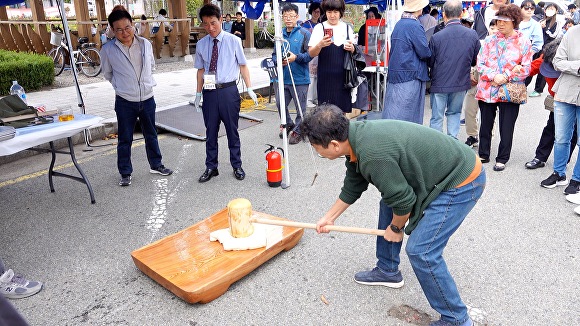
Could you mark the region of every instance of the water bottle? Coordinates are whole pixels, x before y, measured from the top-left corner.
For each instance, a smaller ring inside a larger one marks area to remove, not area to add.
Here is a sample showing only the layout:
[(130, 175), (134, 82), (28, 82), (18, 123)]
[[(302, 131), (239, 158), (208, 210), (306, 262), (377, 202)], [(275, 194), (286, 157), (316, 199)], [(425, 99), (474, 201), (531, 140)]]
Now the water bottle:
[(11, 95), (15, 94), (19, 96), (19, 97), (23, 102), (27, 104), (26, 94), (24, 89), (23, 87), (19, 85), (17, 81), (13, 81), (13, 83), (10, 89), (10, 93)]

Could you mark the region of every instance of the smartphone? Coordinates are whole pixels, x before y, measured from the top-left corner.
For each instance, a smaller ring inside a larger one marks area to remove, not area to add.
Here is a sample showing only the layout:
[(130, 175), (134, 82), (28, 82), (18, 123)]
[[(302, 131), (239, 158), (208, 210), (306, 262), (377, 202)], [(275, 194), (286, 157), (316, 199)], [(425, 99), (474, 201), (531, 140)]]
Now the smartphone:
[(333, 36), (333, 29), (324, 29), (324, 35), (327, 35), (332, 38)]

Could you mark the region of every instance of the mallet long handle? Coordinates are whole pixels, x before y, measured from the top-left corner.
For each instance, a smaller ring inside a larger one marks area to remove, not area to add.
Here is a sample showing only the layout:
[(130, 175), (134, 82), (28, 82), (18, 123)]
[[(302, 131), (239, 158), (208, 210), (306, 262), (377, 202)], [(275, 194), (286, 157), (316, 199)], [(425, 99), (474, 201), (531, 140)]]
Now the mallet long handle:
[[(303, 228), (316, 229), (316, 224), (310, 223), (305, 223), (290, 221), (278, 220), (259, 218), (251, 218), (250, 222), (261, 224), (266, 224), (273, 225), (294, 227), (299, 228)], [(331, 231), (345, 232), (361, 234), (375, 235), (380, 236), (384, 236), (385, 232), (384, 230), (372, 229), (353, 227), (331, 225), (327, 225), (326, 228)]]

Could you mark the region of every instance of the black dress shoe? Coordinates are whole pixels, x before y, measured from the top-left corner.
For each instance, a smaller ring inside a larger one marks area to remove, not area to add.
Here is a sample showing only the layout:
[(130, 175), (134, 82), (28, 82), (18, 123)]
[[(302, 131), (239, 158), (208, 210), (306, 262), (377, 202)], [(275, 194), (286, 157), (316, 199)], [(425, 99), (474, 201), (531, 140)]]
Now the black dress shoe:
[(220, 175), (219, 174), (218, 169), (206, 169), (202, 175), (200, 177), (198, 181), (201, 183), (209, 181), (212, 177)]
[(481, 162), (484, 163), (488, 163), (490, 162), (489, 158), (484, 158), (480, 157)]
[(245, 178), (245, 174), (244, 170), (240, 167), (239, 168), (235, 168), (233, 169), (233, 173), (236, 179), (241, 180), (243, 180)]
[(536, 158), (534, 158), (534, 159), (526, 163), (525, 166), (528, 169), (534, 169), (541, 168), (545, 166), (545, 162), (542, 161)]

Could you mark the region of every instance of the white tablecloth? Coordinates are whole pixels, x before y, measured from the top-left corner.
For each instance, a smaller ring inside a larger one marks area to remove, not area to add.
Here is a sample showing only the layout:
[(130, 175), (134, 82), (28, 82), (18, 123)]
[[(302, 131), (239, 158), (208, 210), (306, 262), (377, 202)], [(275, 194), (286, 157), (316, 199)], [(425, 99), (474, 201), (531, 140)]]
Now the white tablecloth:
[(55, 117), (55, 122), (47, 124), (20, 128), (16, 129), (16, 137), (5, 141), (0, 141), (0, 156), (10, 155), (32, 147), (60, 139), (70, 137), (95, 124), (99, 123), (103, 118), (96, 116), (79, 114), (75, 114), (74, 120), (63, 122), (59, 122), (57, 117)]

